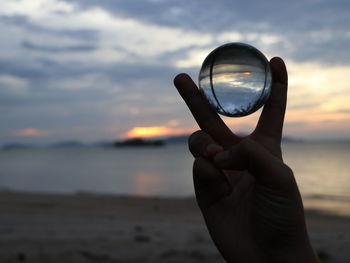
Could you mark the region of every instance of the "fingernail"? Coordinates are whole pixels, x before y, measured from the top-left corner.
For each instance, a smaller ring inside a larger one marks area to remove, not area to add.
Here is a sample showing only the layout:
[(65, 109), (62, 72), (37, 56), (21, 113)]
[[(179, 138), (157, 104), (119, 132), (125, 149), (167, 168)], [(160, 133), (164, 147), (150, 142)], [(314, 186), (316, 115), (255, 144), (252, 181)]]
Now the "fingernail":
[(212, 156), (224, 150), (223, 147), (217, 144), (209, 144), (208, 146), (207, 144), (206, 151), (206, 155), (208, 156)]
[(221, 152), (216, 155), (215, 154), (214, 161), (215, 163), (219, 163), (226, 162), (229, 160), (229, 151), (225, 151)]

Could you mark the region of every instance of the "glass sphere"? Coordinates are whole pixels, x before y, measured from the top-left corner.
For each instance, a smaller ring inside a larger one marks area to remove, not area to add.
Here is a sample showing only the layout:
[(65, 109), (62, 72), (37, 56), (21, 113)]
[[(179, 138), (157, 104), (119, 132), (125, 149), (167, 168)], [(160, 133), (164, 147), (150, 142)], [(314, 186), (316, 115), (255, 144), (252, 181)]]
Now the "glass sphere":
[(239, 43), (228, 43), (217, 48), (210, 53), (203, 62), (199, 75), (199, 88), (203, 95), (216, 110), (220, 114), (231, 117), (240, 117), (248, 115), (259, 109), (267, 100), (271, 91), (272, 77), (269, 63), (265, 56), (257, 49), (247, 44)]

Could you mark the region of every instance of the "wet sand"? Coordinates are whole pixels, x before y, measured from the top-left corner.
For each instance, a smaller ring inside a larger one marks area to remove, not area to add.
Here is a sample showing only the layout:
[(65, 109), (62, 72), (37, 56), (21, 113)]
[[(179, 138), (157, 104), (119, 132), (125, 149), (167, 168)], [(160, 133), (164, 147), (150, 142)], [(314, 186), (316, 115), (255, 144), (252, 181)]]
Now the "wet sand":
[[(71, 195), (63, 195), (5, 192), (1, 192), (0, 197), (0, 262), (31, 262), (35, 263), (58, 262), (70, 263), (75, 262), (166, 262), (224, 262), (211, 241), (194, 199), (158, 198), (98, 195), (83, 193)], [(309, 231), (314, 246), (324, 262), (350, 262), (350, 219), (346, 217), (330, 215), (313, 210), (307, 210), (306, 214)]]

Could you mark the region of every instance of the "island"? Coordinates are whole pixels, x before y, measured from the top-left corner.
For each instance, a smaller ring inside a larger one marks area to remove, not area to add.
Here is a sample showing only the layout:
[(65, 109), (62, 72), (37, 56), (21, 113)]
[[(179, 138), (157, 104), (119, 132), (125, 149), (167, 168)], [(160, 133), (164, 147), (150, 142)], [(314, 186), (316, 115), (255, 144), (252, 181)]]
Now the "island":
[(164, 141), (160, 140), (145, 140), (141, 138), (134, 138), (125, 140), (121, 141), (118, 141), (113, 144), (114, 147), (160, 147), (165, 145)]

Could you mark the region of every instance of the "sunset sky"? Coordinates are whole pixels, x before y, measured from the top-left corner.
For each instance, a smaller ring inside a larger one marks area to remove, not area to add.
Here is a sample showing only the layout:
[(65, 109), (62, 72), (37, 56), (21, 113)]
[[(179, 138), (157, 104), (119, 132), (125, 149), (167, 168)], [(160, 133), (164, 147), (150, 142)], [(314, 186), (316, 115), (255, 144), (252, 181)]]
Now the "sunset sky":
[[(245, 42), (258, 48), (269, 58), (280, 56), (285, 59), (289, 73), (289, 96), (285, 130), (285, 136), (310, 139), (350, 139), (350, 26), (350, 0), (245, 1), (179, 0), (123, 0), (61, 0), (0, 0), (0, 145), (11, 142), (44, 143), (66, 140), (76, 140), (91, 142), (121, 138), (163, 136), (190, 133), (198, 128), (171, 82), (177, 73), (187, 72), (197, 81), (199, 69), (204, 58), (215, 47), (228, 42)], [(243, 118), (224, 118), (232, 130), (240, 133), (252, 131), (259, 113)]]

